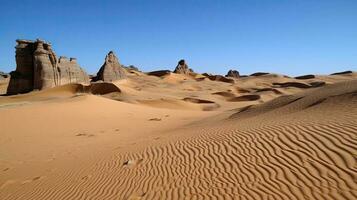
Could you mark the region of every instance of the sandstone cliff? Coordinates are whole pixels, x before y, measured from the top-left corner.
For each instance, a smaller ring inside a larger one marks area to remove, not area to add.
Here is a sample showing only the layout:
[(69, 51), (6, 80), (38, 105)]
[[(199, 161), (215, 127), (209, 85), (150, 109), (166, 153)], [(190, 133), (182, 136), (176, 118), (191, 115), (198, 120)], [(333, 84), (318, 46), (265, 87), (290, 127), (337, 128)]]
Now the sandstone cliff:
[(7, 90), (7, 94), (12, 94), (25, 93), (34, 90), (39, 90), (69, 83), (88, 83), (89, 79), (87, 73), (76, 63), (75, 59), (66, 60), (62, 56), (58, 60), (50, 44), (41, 40), (32, 41), (30, 40), (17, 40), (16, 53), (16, 70), (10, 73), (11, 77), (9, 85)]

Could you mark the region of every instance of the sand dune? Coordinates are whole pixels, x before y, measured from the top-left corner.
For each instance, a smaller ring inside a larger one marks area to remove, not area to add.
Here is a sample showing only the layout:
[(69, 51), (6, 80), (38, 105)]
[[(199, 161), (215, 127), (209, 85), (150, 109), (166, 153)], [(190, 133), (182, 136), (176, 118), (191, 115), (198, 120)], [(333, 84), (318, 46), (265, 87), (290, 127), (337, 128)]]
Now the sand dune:
[(122, 91), (118, 87), (111, 83), (95, 83), (90, 85), (74, 84), (69, 84), (65, 85), (40, 91), (36, 91), (31, 93), (17, 95), (15, 96), (11, 96), (0, 98), (0, 108), (3, 107), (34, 103), (36, 102), (40, 103), (44, 101), (62, 100), (86, 94), (102, 95), (114, 93), (119, 93)]
[[(356, 175), (357, 131), (357, 73), (297, 79), (275, 74), (259, 74), (235, 80), (234, 84), (204, 79), (198, 82), (195, 78), (169, 74), (159, 77), (138, 73), (130, 75), (126, 81), (97, 85), (89, 90), (87, 86), (73, 84), (38, 92), (8, 97), (0, 97), (0, 121), (1, 125), (0, 150), (0, 199), (253, 199), (357, 199)], [(325, 82), (318, 87), (312, 87), (312, 82)], [(283, 87), (272, 83), (289, 83)], [(310, 87), (294, 87), (303, 84)], [(9, 106), (12, 102), (20, 105)]]

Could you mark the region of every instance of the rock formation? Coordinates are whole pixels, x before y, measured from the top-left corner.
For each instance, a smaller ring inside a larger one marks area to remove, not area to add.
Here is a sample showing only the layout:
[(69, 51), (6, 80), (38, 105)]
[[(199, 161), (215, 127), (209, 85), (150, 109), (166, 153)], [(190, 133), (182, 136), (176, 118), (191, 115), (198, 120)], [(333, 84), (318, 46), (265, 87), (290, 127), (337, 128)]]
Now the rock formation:
[(65, 83), (85, 83), (89, 82), (89, 77), (85, 71), (78, 65), (77, 60), (76, 58), (71, 58), (69, 59), (65, 57), (61, 56), (58, 61), (58, 67), (59, 73), (61, 76), (60, 83), (61, 85)]
[(251, 76), (262, 76), (270, 74), (271, 73), (263, 72), (257, 72), (250, 75)]
[(234, 83), (235, 81), (233, 79), (225, 77), (221, 75), (214, 75), (206, 73), (201, 74), (212, 81), (219, 81), (229, 83)]
[(167, 75), (168, 75), (172, 72), (169, 70), (157, 70), (159, 71), (154, 71), (146, 73), (148, 74), (148, 75), (161, 77)]
[(289, 87), (302, 88), (308, 88), (312, 87), (311, 85), (303, 83), (297, 82), (286, 82), (282, 83), (271, 83), (275, 86), (279, 86), (283, 88)]
[(115, 55), (113, 51), (110, 51), (107, 55), (104, 63), (97, 73), (96, 77), (93, 78), (92, 81), (99, 81), (110, 82), (126, 78), (126, 74), (125, 70), (119, 62), (118, 58)]
[(57, 58), (51, 47), (51, 44), (40, 40), (33, 41), (27, 40), (17, 40), (16, 53), (16, 62), (17, 66), (15, 71), (11, 72), (11, 79), (7, 90), (7, 94), (12, 94), (25, 93), (34, 90), (40, 90), (70, 83), (88, 83), (89, 79), (86, 73), (76, 62), (75, 58), (68, 60), (63, 57)]
[(303, 80), (307, 79), (311, 79), (316, 78), (315, 75), (314, 75), (308, 74), (310, 75), (304, 75), (295, 77), (295, 79)]
[(175, 73), (180, 74), (184, 74), (188, 75), (194, 72), (193, 71), (193, 70), (189, 68), (185, 61), (186, 60), (181, 59), (178, 63), (178, 64), (175, 69), (174, 72)]
[(229, 70), (226, 76), (226, 77), (239, 78), (240, 76), (239, 72), (236, 70)]
[(10, 75), (6, 73), (0, 71), (0, 95), (6, 94), (7, 86), (8, 88), (9, 79)]
[(349, 71), (351, 70), (348, 71), (338, 72), (330, 74), (331, 75), (342, 75), (349, 74), (353, 73), (353, 71)]

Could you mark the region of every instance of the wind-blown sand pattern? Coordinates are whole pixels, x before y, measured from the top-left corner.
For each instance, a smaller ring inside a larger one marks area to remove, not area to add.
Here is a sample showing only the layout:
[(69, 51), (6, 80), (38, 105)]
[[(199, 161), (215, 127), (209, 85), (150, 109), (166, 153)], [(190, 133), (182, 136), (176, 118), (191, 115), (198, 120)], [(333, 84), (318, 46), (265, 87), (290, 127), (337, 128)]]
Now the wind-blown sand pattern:
[[(204, 79), (200, 81), (182, 75), (170, 74), (159, 77), (139, 73), (129, 76), (128, 80), (115, 82), (116, 89), (111, 85), (101, 86), (111, 93), (97, 91), (95, 96), (88, 90), (79, 90), (77, 85), (69, 85), (19, 96), (0, 97), (0, 199), (253, 199), (357, 199), (357, 163), (357, 73), (328, 76), (317, 76), (307, 79), (295, 79), (273, 74), (268, 74), (237, 79), (234, 84)], [(318, 81), (327, 83), (318, 87), (304, 87)]]

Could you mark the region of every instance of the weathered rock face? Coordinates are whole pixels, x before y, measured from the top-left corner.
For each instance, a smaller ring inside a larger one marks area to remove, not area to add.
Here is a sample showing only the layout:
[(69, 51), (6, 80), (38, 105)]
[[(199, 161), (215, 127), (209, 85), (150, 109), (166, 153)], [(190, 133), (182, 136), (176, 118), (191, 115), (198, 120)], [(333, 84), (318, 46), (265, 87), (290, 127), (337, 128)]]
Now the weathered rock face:
[(185, 61), (185, 59), (184, 61), (183, 59), (179, 61), (177, 66), (176, 67), (174, 71), (174, 73), (180, 74), (184, 74), (188, 75), (192, 73), (193, 71), (193, 70), (189, 68)]
[(113, 51), (110, 51), (107, 55), (104, 63), (98, 72), (96, 77), (93, 78), (92, 81), (98, 81), (100, 80), (106, 82), (110, 82), (126, 78), (126, 74), (125, 70), (121, 65), (119, 62), (118, 58), (115, 55)]
[(16, 66), (17, 64), (16, 71), (14, 71), (10, 72), (11, 77), (7, 91), (8, 94), (12, 94), (23, 93), (31, 91), (35, 88), (33, 87), (34, 81), (34, 52), (36, 47), (34, 42), (33, 41), (25, 40), (17, 40), (16, 53)]
[(8, 85), (10, 77), (10, 75), (6, 73), (0, 71), (0, 95), (6, 94), (6, 92)]
[(16, 71), (11, 72), (11, 79), (7, 90), (7, 94), (14, 94), (30, 92), (35, 89), (41, 90), (47, 88), (49, 88), (69, 83), (88, 83), (89, 80), (88, 76), (82, 68), (76, 63), (75, 59), (68, 60), (68, 62), (61, 58), (58, 60), (51, 46), (52, 45), (41, 40), (32, 41), (28, 40), (17, 40), (16, 53), (16, 65), (17, 63)]
[(239, 78), (240, 76), (239, 72), (236, 70), (229, 70), (226, 76), (226, 77)]
[(85, 71), (77, 64), (77, 62), (76, 58), (72, 58), (68, 59), (65, 57), (61, 56), (58, 61), (58, 70), (60, 77), (62, 77), (59, 84), (61, 85), (69, 83), (88, 83), (89, 81), (89, 77)]
[(37, 40), (37, 45), (36, 49), (33, 54), (34, 58), (34, 89), (38, 89), (40, 90), (46, 88), (50, 88), (59, 85), (59, 81), (60, 78), (57, 69), (57, 63), (56, 56), (52, 50), (49, 44), (45, 44), (43, 41)]

